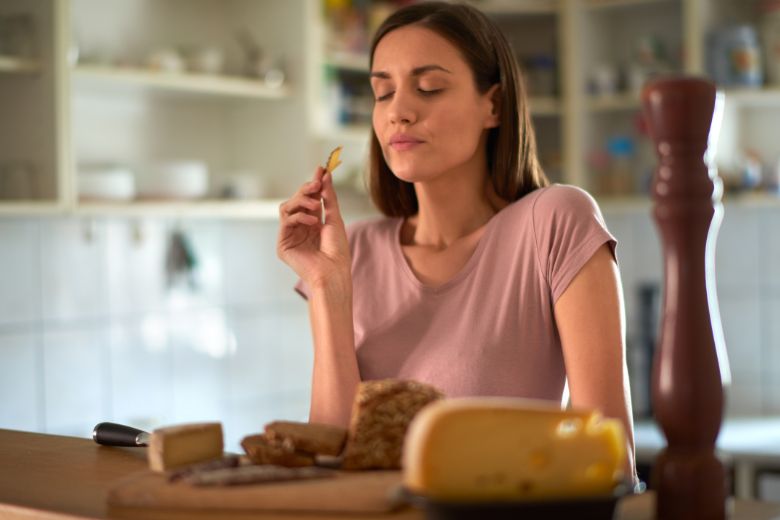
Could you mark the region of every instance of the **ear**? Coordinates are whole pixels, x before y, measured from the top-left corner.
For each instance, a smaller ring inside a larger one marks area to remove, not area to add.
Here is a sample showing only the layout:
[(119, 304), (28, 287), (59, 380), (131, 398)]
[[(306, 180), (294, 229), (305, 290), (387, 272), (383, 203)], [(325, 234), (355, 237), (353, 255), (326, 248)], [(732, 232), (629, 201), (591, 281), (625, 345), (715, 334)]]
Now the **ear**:
[(501, 94), (500, 85), (496, 83), (483, 95), (487, 105), (488, 112), (485, 116), (484, 124), (484, 128), (494, 128), (500, 126), (501, 112)]

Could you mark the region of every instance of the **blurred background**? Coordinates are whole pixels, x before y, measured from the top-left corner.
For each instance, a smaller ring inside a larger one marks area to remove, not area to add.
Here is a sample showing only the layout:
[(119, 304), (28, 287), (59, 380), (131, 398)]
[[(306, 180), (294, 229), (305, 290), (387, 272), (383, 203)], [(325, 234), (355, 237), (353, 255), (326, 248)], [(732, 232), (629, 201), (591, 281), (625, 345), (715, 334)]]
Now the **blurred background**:
[[(402, 2), (343, 0), (0, 0), (0, 427), (88, 437), (95, 423), (110, 420), (148, 429), (179, 421), (222, 420), (229, 448), (273, 419), (307, 420), (312, 351), (306, 304), (292, 289), (296, 277), (276, 257), (277, 207), (324, 162), (331, 147), (344, 145), (344, 163), (335, 178), (349, 221), (373, 215), (363, 184), (372, 100), (368, 80), (367, 46), (374, 28)], [(780, 412), (780, 138), (780, 1), (768, 0), (472, 0), (505, 30), (526, 77), (543, 166), (552, 180), (585, 187), (598, 199), (617, 246), (627, 307), (628, 353), (634, 410), (639, 425), (651, 425), (650, 362), (659, 318), (662, 272), (661, 255), (648, 193), (655, 157), (639, 113), (638, 91), (646, 80), (668, 72), (705, 75), (717, 82), (724, 96), (720, 137), (712, 155), (725, 184), (725, 216), (717, 244), (717, 287), (732, 376), (726, 411), (729, 420), (758, 426), (739, 435), (749, 445)], [(755, 485), (764, 498), (780, 496), (771, 474)]]

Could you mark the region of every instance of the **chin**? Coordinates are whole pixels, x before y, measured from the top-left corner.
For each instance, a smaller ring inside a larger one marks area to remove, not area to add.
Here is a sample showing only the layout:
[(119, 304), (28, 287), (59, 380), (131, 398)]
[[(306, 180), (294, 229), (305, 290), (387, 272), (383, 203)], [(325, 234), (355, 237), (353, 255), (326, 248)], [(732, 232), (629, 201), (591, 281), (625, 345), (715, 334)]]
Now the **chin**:
[(388, 164), (394, 175), (401, 180), (411, 183), (421, 182), (436, 177), (438, 171), (435, 171), (425, 165), (415, 164), (411, 161), (398, 161), (402, 164)]

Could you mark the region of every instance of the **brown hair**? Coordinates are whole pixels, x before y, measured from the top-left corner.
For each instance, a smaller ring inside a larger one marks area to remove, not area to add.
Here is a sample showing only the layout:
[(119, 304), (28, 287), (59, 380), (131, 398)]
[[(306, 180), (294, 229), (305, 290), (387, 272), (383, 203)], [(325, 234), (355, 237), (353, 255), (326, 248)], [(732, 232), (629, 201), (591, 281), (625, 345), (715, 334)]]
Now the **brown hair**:
[[(395, 29), (414, 24), (432, 30), (449, 41), (459, 50), (472, 71), (478, 92), (485, 94), (495, 83), (500, 85), (500, 122), (498, 127), (490, 129), (487, 138), (487, 152), (489, 176), (497, 195), (504, 200), (513, 201), (549, 183), (538, 161), (535, 136), (528, 109), (524, 83), (511, 47), (498, 27), (476, 8), (463, 4), (432, 1), (407, 6), (391, 14), (378, 29), (371, 43), (370, 62), (372, 66), (376, 47), (383, 37)], [(378, 140), (372, 127), (369, 166), (369, 190), (374, 203), (385, 216), (406, 217), (418, 213), (418, 202), (413, 184), (397, 178), (386, 163)]]

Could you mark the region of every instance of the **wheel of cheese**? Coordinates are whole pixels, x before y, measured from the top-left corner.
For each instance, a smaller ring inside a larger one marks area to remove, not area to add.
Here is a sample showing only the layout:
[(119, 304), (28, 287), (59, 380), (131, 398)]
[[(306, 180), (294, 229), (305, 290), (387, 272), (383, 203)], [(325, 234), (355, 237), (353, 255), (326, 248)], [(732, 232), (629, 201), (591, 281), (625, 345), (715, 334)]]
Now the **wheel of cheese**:
[(593, 496), (609, 494), (622, 479), (626, 453), (626, 438), (619, 420), (603, 418), (595, 411), (562, 411), (558, 406), (543, 402), (509, 398), (461, 398), (438, 401), (423, 409), (411, 423), (405, 440), (403, 458), (404, 485), (411, 492), (438, 499), (463, 501), (520, 500)]

